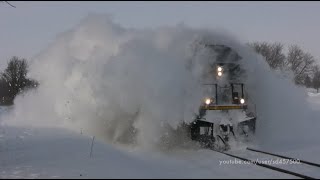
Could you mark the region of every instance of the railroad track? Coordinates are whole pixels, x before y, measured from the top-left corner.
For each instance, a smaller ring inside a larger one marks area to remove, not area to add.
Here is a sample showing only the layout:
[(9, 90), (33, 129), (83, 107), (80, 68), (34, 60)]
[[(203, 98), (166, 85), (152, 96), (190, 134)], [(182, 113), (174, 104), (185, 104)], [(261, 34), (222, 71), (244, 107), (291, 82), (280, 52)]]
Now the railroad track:
[(311, 166), (318, 167), (320, 168), (320, 164), (307, 161), (295, 158), (293, 158), (286, 156), (276, 154), (264, 151), (254, 149), (250, 148), (247, 148), (248, 151), (251, 151), (260, 153), (267, 154), (273, 156), (279, 157), (285, 159), (296, 161), (297, 160), (302, 163), (305, 164), (307, 164)]
[[(213, 150), (213, 151), (235, 158), (239, 159), (243, 161), (246, 161), (252, 164), (262, 167), (266, 168), (283, 173), (295, 176), (300, 178), (307, 179), (319, 179), (308, 175), (303, 174), (305, 173), (301, 173), (294, 171), (282, 168), (264, 163), (254, 160), (251, 159), (253, 158), (244, 157), (239, 155), (231, 154), (227, 152), (217, 151), (218, 150)], [(295, 163), (299, 163), (299, 165), (303, 164), (308, 166), (309, 168), (311, 167), (315, 168), (313, 167), (319, 168), (319, 172), (320, 170), (320, 164), (315, 163), (303, 160), (297, 159), (299, 158), (294, 158), (273, 153), (259, 150), (250, 148), (247, 148), (246, 151), (251, 152), (257, 153), (259, 155), (264, 154), (270, 157), (276, 157), (281, 158), (284, 160), (290, 161)]]

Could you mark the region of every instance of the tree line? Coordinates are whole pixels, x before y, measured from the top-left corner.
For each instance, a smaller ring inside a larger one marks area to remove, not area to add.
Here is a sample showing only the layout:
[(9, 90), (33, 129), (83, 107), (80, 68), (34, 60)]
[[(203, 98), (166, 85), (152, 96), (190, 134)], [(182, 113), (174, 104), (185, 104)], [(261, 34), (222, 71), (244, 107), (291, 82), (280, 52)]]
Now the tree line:
[(320, 68), (319, 63), (310, 53), (303, 50), (297, 45), (292, 45), (288, 47), (287, 53), (285, 53), (285, 46), (281, 43), (277, 42), (273, 43), (261, 42), (255, 42), (247, 44), (254, 49), (257, 53), (262, 55), (265, 59), (268, 64), (269, 64), (270, 68), (281, 72), (285, 74), (288, 73), (293, 73), (293, 81), (298, 85), (304, 86), (308, 88), (315, 88), (319, 93), (320, 83)]
[(28, 64), (26, 59), (14, 56), (8, 61), (6, 69), (2, 72), (0, 74), (0, 105), (12, 105), (15, 97), (19, 94), (29, 89), (37, 87), (40, 84), (35, 80), (27, 78), (28, 69)]

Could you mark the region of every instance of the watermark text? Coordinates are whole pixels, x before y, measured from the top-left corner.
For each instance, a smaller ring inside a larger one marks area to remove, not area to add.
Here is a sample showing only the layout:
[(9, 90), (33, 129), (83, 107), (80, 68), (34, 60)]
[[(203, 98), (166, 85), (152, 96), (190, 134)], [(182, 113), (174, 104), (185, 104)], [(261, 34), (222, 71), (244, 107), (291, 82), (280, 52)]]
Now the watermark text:
[(298, 159), (293, 159), (295, 160), (289, 159), (279, 159), (281, 158), (273, 159), (269, 159), (265, 160), (265, 159), (262, 160), (258, 159), (247, 161), (242, 160), (235, 158), (234, 159), (224, 160), (219, 160), (219, 165), (239, 165), (256, 164), (274, 165), (290, 165), (301, 164), (300, 160)]

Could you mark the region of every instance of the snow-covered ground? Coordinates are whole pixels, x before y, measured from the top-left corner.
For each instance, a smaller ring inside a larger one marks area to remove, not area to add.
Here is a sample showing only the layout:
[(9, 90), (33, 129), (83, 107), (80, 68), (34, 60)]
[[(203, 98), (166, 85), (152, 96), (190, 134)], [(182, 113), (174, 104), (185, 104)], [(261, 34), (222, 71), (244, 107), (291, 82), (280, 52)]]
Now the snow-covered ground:
[(310, 102), (312, 106), (312, 108), (316, 110), (320, 110), (320, 93), (316, 93), (318, 92), (314, 89), (307, 89), (308, 97), (308, 102)]
[[(175, 149), (169, 152), (148, 151), (143, 149), (117, 146), (100, 141), (96, 138), (93, 144), (92, 156), (90, 156), (92, 137), (83, 132), (73, 132), (65, 129), (53, 128), (43, 128), (17, 127), (2, 125), (0, 128), (0, 178), (295, 178), (297, 177), (267, 169), (250, 164), (223, 164), (223, 162), (230, 161), (235, 161), (235, 159), (230, 157), (213, 151), (194, 148), (192, 149)], [(320, 157), (316, 155), (320, 153), (320, 145), (317, 146), (283, 152), (274, 152), (281, 154), (313, 162), (320, 163)], [(232, 152), (234, 154), (240, 154), (246, 157), (257, 158), (263, 160), (267, 156), (246, 152), (241, 148)], [(320, 95), (309, 92), (309, 99), (310, 103), (320, 103)], [(311, 168), (313, 177), (320, 177), (320, 171)], [(7, 112), (9, 108), (1, 107), (2, 114)], [(298, 165), (294, 165), (290, 170), (301, 169)]]
[(145, 151), (137, 149), (129, 149), (117, 148), (109, 144), (97, 141), (94, 142), (92, 156), (90, 159), (90, 151), (92, 138), (80, 133), (71, 132), (61, 129), (30, 128), (2, 127), (0, 131), (0, 178), (294, 178), (294, 177), (252, 165), (233, 165), (221, 164), (221, 161), (234, 159), (209, 150), (202, 150), (198, 149), (180, 150), (165, 153)]

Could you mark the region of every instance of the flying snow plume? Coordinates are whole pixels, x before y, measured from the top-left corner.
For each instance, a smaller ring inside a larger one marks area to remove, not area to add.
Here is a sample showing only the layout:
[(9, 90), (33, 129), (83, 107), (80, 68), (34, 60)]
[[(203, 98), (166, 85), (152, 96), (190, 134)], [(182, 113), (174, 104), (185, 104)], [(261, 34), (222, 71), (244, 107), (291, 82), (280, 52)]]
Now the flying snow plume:
[(288, 80), (280, 78), (272, 72), (263, 59), (246, 46), (228, 34), (201, 29), (193, 29), (183, 25), (153, 29), (127, 29), (113, 22), (108, 16), (93, 14), (83, 20), (73, 29), (62, 34), (43, 52), (33, 59), (30, 65), (30, 76), (39, 81), (40, 86), (36, 89), (19, 96), (15, 99), (15, 107), (6, 117), (2, 117), (5, 123), (15, 125), (42, 126), (62, 126), (76, 130), (83, 129), (109, 142), (120, 143), (132, 143), (143, 147), (152, 148), (163, 144), (163, 137), (170, 137), (181, 124), (192, 122), (203, 99), (202, 89), (203, 78), (208, 69), (208, 63), (215, 61), (215, 56), (207, 51), (199, 42), (226, 45), (236, 50), (242, 58), (241, 63), (247, 74), (245, 81), (247, 90), (252, 101), (256, 104), (258, 113), (258, 141), (266, 147), (282, 144), (291, 144), (300, 141), (312, 134), (307, 128), (316, 129), (312, 124), (316, 123), (308, 110), (303, 92)]

